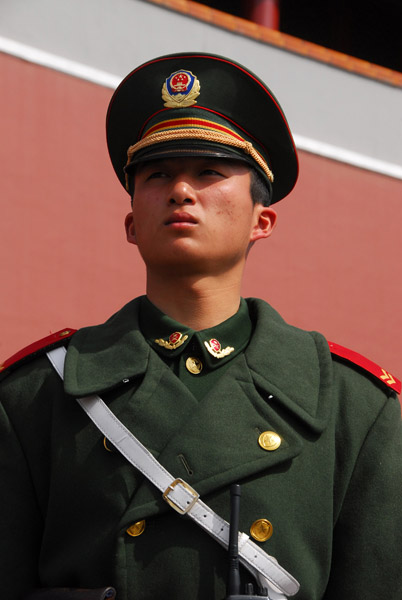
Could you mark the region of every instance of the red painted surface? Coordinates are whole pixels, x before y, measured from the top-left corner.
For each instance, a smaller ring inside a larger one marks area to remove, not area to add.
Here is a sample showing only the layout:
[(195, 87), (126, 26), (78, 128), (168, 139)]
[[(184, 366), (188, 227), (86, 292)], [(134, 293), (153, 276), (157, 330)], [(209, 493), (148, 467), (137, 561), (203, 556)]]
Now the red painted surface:
[[(1, 215), (0, 308), (0, 362), (21, 348), (68, 323), (75, 328), (103, 321), (128, 300), (145, 291), (144, 267), (135, 247), (126, 243), (123, 222), (129, 207), (129, 199), (114, 174), (107, 155), (104, 128), (105, 114), (112, 91), (84, 81), (4, 55), (0, 54), (0, 75), (2, 83), (0, 106), (2, 176), (0, 180)], [(287, 320), (302, 327), (321, 331), (330, 339), (363, 354), (397, 376), (402, 374), (401, 354), (402, 346), (402, 284), (400, 274), (402, 239), (400, 234), (402, 182), (312, 155), (300, 153), (301, 178), (289, 197), (275, 206), (279, 216), (277, 229), (269, 240), (258, 242), (251, 251), (242, 294), (263, 297), (278, 309)]]
[(244, 3), (247, 14), (247, 18), (262, 26), (268, 27), (272, 29), (279, 30), (280, 13), (279, 0), (249, 0)]
[(124, 217), (130, 208), (129, 199), (114, 174), (107, 155), (104, 123), (111, 90), (5, 55), (0, 54), (0, 75), (2, 83), (0, 102), (1, 137), (0, 154), (2, 173), (0, 180), (1, 213), (0, 226), (1, 253), (0, 270), (1, 285), (0, 298), (0, 362), (25, 345), (67, 324), (77, 327), (102, 321), (123, 304), (144, 290), (144, 270), (136, 250), (125, 242)]

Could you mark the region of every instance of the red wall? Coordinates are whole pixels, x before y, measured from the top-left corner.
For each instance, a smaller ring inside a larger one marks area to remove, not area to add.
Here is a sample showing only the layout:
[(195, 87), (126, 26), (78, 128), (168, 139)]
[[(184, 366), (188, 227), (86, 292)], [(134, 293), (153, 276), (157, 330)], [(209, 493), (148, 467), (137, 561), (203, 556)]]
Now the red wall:
[[(2, 84), (0, 103), (2, 177), (0, 181), (1, 214), (0, 309), (0, 361), (34, 340), (64, 327), (78, 327), (103, 321), (124, 303), (144, 291), (144, 270), (136, 249), (125, 242), (123, 220), (130, 207), (128, 197), (115, 177), (107, 155), (104, 130), (105, 112), (113, 91), (0, 53), (0, 73)], [(277, 229), (272, 238), (258, 244), (251, 252), (244, 284), (244, 294), (266, 298), (291, 322), (302, 327), (320, 330), (330, 339), (367, 355), (401, 377), (402, 321), (402, 284), (400, 279), (402, 196), (402, 182), (312, 155), (300, 153), (301, 173), (298, 185), (290, 197), (277, 205), (279, 216)]]

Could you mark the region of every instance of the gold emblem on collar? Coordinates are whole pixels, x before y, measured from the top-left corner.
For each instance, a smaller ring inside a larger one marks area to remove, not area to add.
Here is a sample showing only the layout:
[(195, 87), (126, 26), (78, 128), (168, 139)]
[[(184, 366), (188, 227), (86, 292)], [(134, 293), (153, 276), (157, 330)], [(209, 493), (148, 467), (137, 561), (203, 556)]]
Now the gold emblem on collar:
[(219, 359), (229, 355), (234, 351), (233, 347), (228, 346), (222, 350), (220, 342), (217, 339), (213, 338), (209, 340), (209, 342), (205, 341), (204, 344), (210, 354), (216, 358)]
[(174, 350), (181, 346), (188, 338), (188, 335), (184, 335), (179, 332), (174, 332), (169, 336), (168, 341), (161, 338), (159, 339), (155, 339), (154, 342), (160, 346), (170, 350)]

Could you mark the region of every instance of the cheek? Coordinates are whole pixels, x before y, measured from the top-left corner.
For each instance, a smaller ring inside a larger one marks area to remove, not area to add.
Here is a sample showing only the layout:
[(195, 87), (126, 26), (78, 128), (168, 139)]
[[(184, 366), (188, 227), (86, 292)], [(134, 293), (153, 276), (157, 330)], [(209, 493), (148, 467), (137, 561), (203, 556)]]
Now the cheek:
[(142, 212), (137, 210), (133, 210), (133, 220), (132, 229), (135, 234), (135, 244), (141, 245), (144, 239), (150, 235), (146, 233), (148, 232), (150, 224), (147, 221), (147, 215), (142, 213)]
[(229, 222), (237, 219), (241, 211), (240, 208), (240, 199), (235, 189), (233, 189), (233, 185), (229, 186), (221, 186), (214, 195), (211, 207), (216, 215), (220, 217), (226, 217)]
[(136, 201), (134, 196), (132, 213), (133, 215), (133, 219), (135, 226), (139, 226), (141, 223), (145, 223), (149, 217), (149, 215), (152, 211), (152, 208), (150, 211), (151, 202)]

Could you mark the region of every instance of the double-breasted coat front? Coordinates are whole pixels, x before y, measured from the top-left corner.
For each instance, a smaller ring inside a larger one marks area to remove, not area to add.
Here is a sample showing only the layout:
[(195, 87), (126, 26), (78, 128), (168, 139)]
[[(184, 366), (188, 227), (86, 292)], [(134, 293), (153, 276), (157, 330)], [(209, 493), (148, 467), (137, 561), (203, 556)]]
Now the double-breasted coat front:
[[(319, 334), (290, 327), (266, 302), (250, 299), (248, 305), (254, 329), (248, 347), (232, 361), (212, 390), (198, 400), (145, 340), (138, 326), (138, 299), (129, 303), (103, 325), (78, 330), (69, 340), (64, 385), (42, 351), (2, 374), (0, 434), (1, 446), (1, 581), (4, 595), (17, 600), (33, 587), (116, 587), (118, 600), (185, 600), (224, 599), (227, 568), (227, 552), (185, 516), (178, 515), (163, 500), (160, 493), (114, 449), (105, 444), (102, 435), (74, 399), (96, 392), (174, 477), (180, 477), (197, 490), (205, 502), (222, 517), (229, 519), (229, 488), (231, 483), (241, 483), (240, 529), (248, 534), (256, 520), (265, 519), (272, 525), (272, 537), (258, 543), (300, 582), (297, 600), (375, 599), (399, 600), (402, 596), (401, 549), (402, 434), (399, 403), (391, 390), (349, 362), (332, 357), (325, 339)], [(280, 436), (280, 446), (269, 452), (257, 442), (260, 434), (269, 431)]]

